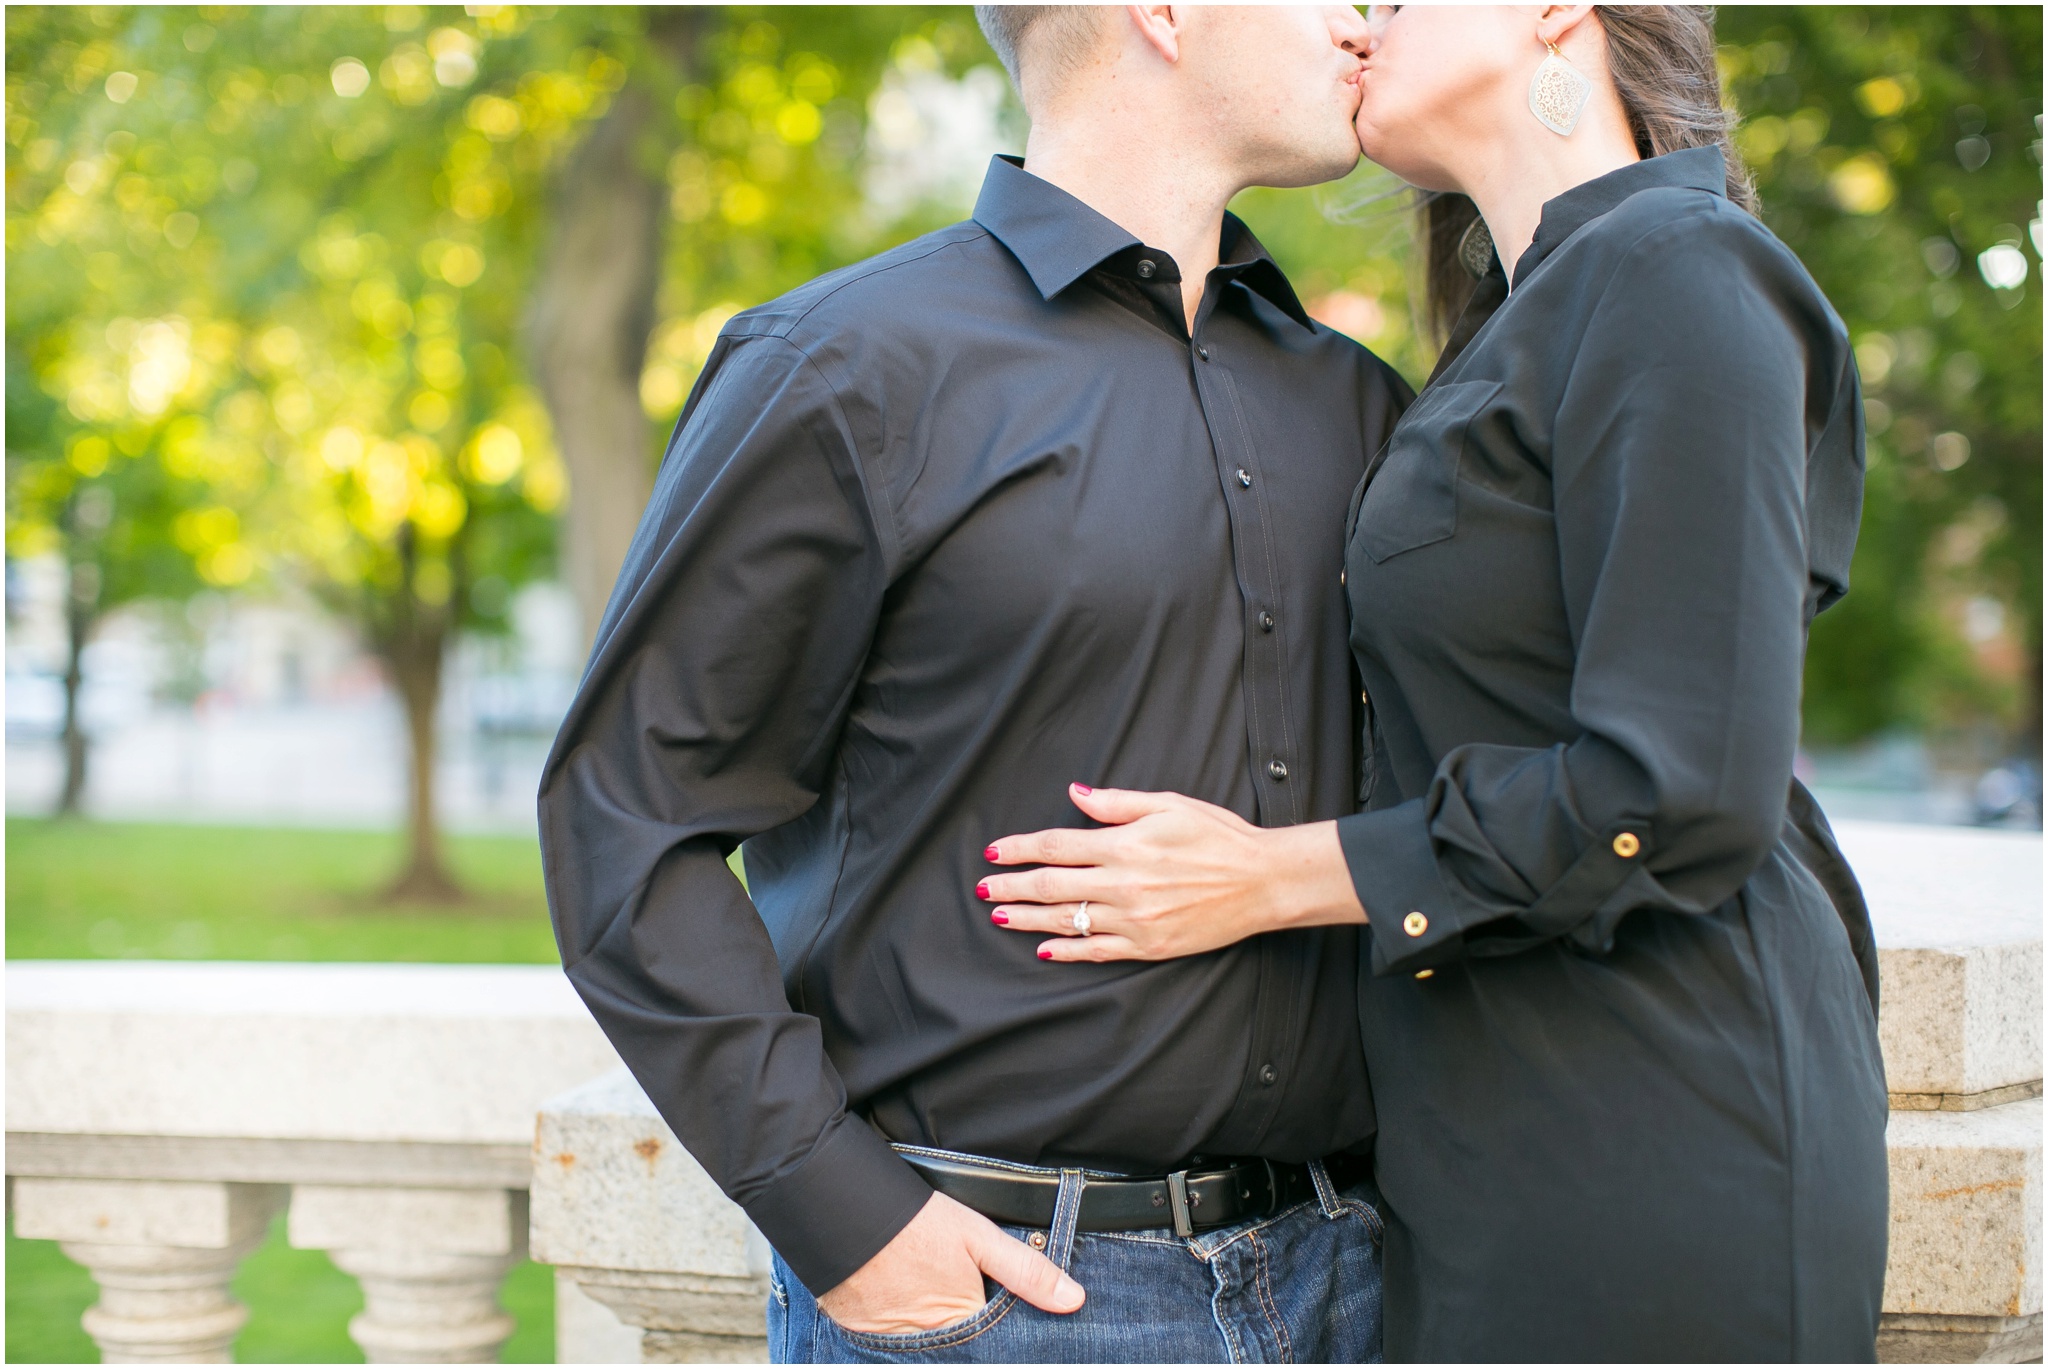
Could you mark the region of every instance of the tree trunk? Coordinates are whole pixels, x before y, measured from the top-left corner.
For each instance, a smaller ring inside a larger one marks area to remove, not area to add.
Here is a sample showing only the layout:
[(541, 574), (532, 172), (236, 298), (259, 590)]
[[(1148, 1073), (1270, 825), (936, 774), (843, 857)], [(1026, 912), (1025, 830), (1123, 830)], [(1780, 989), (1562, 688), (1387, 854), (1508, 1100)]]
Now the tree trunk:
[(378, 646), (404, 706), (409, 744), (408, 847), (405, 866), (384, 894), (388, 902), (458, 903), (467, 895), (447, 869), (441, 844), (435, 800), (436, 725), (445, 651), (454, 624), (454, 599), (440, 606), (423, 603), (413, 591), (417, 566), (416, 535), (410, 523), (403, 525), (398, 535), (402, 578)]
[(404, 705), (409, 746), (408, 843), (406, 865), (386, 893), (391, 901), (450, 903), (464, 900), (465, 892), (447, 869), (440, 839), (435, 800), (436, 718), (442, 667), (441, 643), (422, 643), (415, 652), (398, 655), (388, 660)]
[[(638, 84), (626, 86), (568, 162), (558, 186), (551, 242), (526, 323), (531, 358), (569, 477), (569, 498), (562, 533), (562, 566), (578, 605), (584, 647), (590, 644), (651, 491), (655, 461), (639, 387), (660, 277), (666, 197), (661, 168), (666, 159), (647, 145), (663, 115), (652, 95)], [(705, 20), (701, 11), (684, 7), (657, 11), (649, 22), (650, 49), (679, 68), (689, 65)]]
[(86, 784), (89, 743), (83, 726), (80, 708), (82, 689), (82, 654), (97, 623), (100, 582), (100, 569), (89, 561), (71, 565), (66, 592), (67, 656), (64, 680), (64, 715), (62, 738), (65, 762), (64, 780), (56, 808), (57, 817), (81, 815)]

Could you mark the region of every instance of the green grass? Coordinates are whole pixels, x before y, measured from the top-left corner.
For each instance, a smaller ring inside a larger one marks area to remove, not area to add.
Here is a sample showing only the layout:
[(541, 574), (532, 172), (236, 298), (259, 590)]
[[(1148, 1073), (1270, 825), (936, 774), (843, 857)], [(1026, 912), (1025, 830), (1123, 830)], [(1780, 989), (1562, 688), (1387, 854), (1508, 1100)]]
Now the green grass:
[(79, 1317), (97, 1299), (96, 1286), (85, 1269), (67, 1259), (52, 1241), (17, 1239), (9, 1218), (5, 1248), (5, 1352), (8, 1363), (97, 1363), (98, 1351), (81, 1327)]
[(99, 958), (556, 963), (558, 956), (543, 894), (538, 843), (529, 837), (461, 836), (447, 839), (450, 864), (473, 898), (458, 907), (386, 904), (378, 894), (398, 866), (403, 845), (395, 833), (46, 820), (9, 818), (6, 824), (6, 954), (9, 959)]
[[(236, 1361), (251, 1363), (361, 1363), (364, 1357), (347, 1335), (347, 1321), (363, 1308), (363, 1298), (355, 1281), (335, 1267), (324, 1252), (292, 1249), (286, 1242), (283, 1214), (275, 1219), (264, 1244), (240, 1266), (232, 1291), (252, 1312), (233, 1349)], [(6, 1358), (9, 1363), (97, 1363), (98, 1350), (81, 1329), (79, 1319), (98, 1294), (89, 1273), (60, 1253), (55, 1242), (18, 1239), (9, 1227), (6, 1243)], [(518, 1322), (500, 1357), (504, 1362), (545, 1363), (553, 1362), (553, 1282), (550, 1268), (525, 1260), (511, 1271), (500, 1291), (500, 1303)]]

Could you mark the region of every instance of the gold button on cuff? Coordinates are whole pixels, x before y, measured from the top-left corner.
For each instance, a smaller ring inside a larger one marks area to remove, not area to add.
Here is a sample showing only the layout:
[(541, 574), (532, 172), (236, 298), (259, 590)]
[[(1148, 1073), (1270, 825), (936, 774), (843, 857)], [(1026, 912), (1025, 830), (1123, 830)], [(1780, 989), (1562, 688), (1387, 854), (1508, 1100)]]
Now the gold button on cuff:
[(1428, 929), (1428, 918), (1419, 911), (1412, 911), (1403, 919), (1402, 926), (1404, 931), (1411, 937), (1421, 937)]
[(1425, 969), (1417, 972), (1413, 977), (1417, 980), (1425, 980), (1433, 976), (1435, 972), (1433, 969)]
[(1624, 859), (1630, 859), (1637, 855), (1641, 847), (1640, 839), (1631, 833), (1623, 832), (1613, 839), (1612, 848), (1616, 855)]

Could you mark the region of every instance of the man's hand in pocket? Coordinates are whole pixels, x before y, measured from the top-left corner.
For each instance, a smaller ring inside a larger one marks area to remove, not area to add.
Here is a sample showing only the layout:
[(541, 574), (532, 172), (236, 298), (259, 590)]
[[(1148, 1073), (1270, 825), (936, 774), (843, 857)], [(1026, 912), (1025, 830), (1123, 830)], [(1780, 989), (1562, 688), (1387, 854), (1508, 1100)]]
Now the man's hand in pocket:
[(970, 1319), (984, 1307), (984, 1274), (1034, 1306), (1053, 1313), (1072, 1313), (1084, 1305), (1085, 1291), (1051, 1260), (1010, 1236), (980, 1214), (935, 1192), (911, 1223), (856, 1272), (817, 1300), (822, 1311), (844, 1329), (871, 1334), (905, 1334), (937, 1329)]

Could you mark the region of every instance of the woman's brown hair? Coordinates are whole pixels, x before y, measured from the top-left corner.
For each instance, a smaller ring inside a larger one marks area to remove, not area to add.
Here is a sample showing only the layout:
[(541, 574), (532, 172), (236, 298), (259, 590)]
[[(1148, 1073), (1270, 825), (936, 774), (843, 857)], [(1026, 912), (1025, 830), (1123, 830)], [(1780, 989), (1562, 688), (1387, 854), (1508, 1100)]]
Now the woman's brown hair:
[[(1724, 105), (1715, 52), (1714, 10), (1712, 6), (1598, 5), (1595, 10), (1606, 38), (1608, 70), (1628, 118), (1639, 153), (1645, 158), (1692, 147), (1720, 146), (1727, 163), (1727, 198), (1754, 214), (1758, 202), (1747, 168), (1730, 140), (1735, 117)], [(1460, 245), (1479, 214), (1473, 202), (1463, 194), (1445, 193), (1430, 196), (1422, 207), (1426, 279), (1427, 320), (1440, 341), (1448, 335), (1476, 283), (1460, 258)]]

